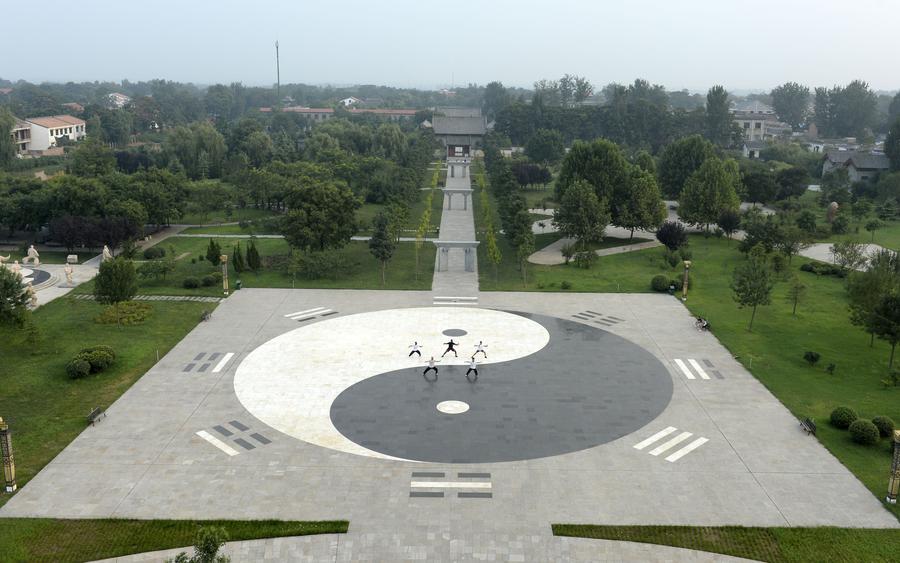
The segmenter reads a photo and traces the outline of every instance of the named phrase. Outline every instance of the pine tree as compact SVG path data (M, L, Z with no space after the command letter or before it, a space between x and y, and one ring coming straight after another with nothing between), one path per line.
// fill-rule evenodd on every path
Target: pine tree
M98 274L95 278L94 295L99 302L106 304L111 304L115 306L117 324L120 324L119 310L118 303L132 299L137 291L137 279L135 267L131 261L120 257L101 263Z
M374 230L373 235L369 241L370 252L375 258L381 262L382 268L382 285L386 285L386 267L387 263L391 258L394 252L396 244L390 232L388 217L382 212L374 219Z
M261 266L261 261L260 256L254 241L251 239L249 243L248 248L246 254L246 259L247 265L249 269L256 273L258 272Z
M488 229L486 233L486 238L487 254L489 261L493 264L495 275L495 283L498 279L498 266L502 259L502 255L497 243L496 234L493 225L488 225Z
M240 244L239 242L234 245L234 250L232 258L232 263L235 273L239 274L243 272L246 268L243 254L241 248Z
M220 264L220 257L222 253L220 246L215 239L210 239L206 253L206 259L215 267Z

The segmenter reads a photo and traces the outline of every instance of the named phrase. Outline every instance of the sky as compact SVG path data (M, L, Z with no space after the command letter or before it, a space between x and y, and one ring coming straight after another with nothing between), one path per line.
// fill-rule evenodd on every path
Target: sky
M38 82L165 79L202 84L241 82L248 85L272 85L275 81L274 41L281 43L281 83L334 84L379 84L402 87L435 88L498 80L509 86L529 87L540 78L557 78L567 73L585 76L598 87L611 82L628 83L639 77L669 88L703 91L715 83L732 90L766 89L791 80L814 86L830 86L861 78L877 90L900 89L900 60L895 33L900 16L900 0L608 0L484 1L386 0L381 2L350 0L154 0L150 2L101 0L21 2L2 0L0 14L9 33L13 22L23 23L21 34L32 35L40 28L45 38L32 38L0 51L0 78Z

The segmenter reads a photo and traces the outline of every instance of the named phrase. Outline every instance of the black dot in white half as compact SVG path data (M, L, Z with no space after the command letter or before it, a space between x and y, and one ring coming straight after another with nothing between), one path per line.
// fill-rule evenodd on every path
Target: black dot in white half
M454 329L450 328L452 329L447 329L442 332L443 335L450 337L459 337L467 335L469 333L465 330L461 329Z
M667 407L673 392L672 377L657 358L635 343L597 328L553 317L515 313L542 325L549 334L549 343L533 353L507 361L479 365L479 377L474 380L464 377L468 366L461 361L450 365L439 364L439 378L425 379L419 366L390 371L359 381L339 394L332 404L330 418L338 432L364 448L395 458L441 463L480 463L513 461L541 458L579 451L616 440L639 429L657 417ZM492 355L505 344L496 335L489 343ZM472 339L479 337L475 326L467 325Z

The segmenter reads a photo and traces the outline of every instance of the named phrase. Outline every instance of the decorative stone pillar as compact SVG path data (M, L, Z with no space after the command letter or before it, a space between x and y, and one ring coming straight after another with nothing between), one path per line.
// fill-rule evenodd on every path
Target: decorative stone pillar
M465 265L465 272L475 272L475 257L476 255L474 247L464 247Z
M447 271L449 264L449 248L443 246L439 248L439 258L438 271Z
M12 493L16 491L17 487L14 456L12 447L11 434L7 423L0 416L0 462L2 462L4 480L6 493Z
M893 436L893 455L887 496L886 501L891 504L896 504L900 490L900 430L895 430Z
M451 164L450 165L450 178L455 177L455 165Z
M445 192L447 201L447 210L452 210L452 200L453 192Z

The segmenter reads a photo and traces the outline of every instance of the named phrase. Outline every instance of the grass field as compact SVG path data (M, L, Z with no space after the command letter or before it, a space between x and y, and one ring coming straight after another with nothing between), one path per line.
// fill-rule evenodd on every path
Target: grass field
M371 234L373 221L377 214L387 207L381 204L365 203L357 211L356 216L359 227L358 232L363 235ZM425 210L427 191L420 191L420 200L410 206L410 213L403 236L414 236ZM433 193L432 202L431 229L428 233L433 234L439 230L443 205L443 192L437 188Z
M264 268L258 274L248 271L236 275L229 262L229 278L233 289L236 280L241 279L243 287L354 289L401 289L426 290L431 288L434 260L436 249L432 243L424 244L419 252L420 263L418 281L415 275L415 244L410 242L398 243L393 259L388 263L386 285L382 286L380 274L380 265L370 253L367 241L351 241L343 250L348 264L347 269L336 279L308 279L298 276L294 281L283 267ZM183 288L182 281L189 276L200 278L217 270L204 258L210 239L204 238L174 236L161 243L168 253L173 246L177 257L186 253L189 255L177 261L176 271L163 280L139 280L139 293L159 295L221 295L222 290L220 285L190 289ZM254 239L262 258L288 255L290 248L284 239ZM242 252L246 252L249 239L220 238L216 239L225 254L232 255L234 246L240 241ZM89 282L78 287L75 291L80 294L93 292L93 283Z
M265 520L261 521L199 521L103 519L87 520L33 519L0 519L0 562L39 562L56 563L89 561L151 551L192 546L198 529L202 526L217 526L225 529L231 541L317 534L346 533L349 523L345 521L302 522ZM189 548L185 550L190 557L194 551Z
M97 303L60 298L34 311L34 321L41 331L41 341L33 352L21 340L21 332L7 327L0 328L0 358L4 358L0 375L0 413L9 424L14 436L19 486L24 485L85 428L87 415L93 407L108 407L153 365L178 342L197 324L202 310L210 308L211 304L187 303L153 303L153 314L143 324L120 327L95 323L93 319L105 309ZM82 347L105 343L113 348L117 356L115 363L105 371L79 380L68 379L64 366ZM0 506L10 497L0 494Z
M249 237L253 235L272 234L278 234L275 229L268 228L264 225L252 224L252 223L244 227L236 224L232 225L210 225L186 228L180 233L187 234L229 235L241 235Z
M202 214L192 213L184 215L174 222L178 224L195 225L208 225L219 223L253 220L264 219L277 214L273 210L254 208L247 208L232 208L230 215L224 210L217 210Z
M706 551L773 563L840 563L854 561L873 563L897 562L900 551L900 530L822 528L765 528L654 526L603 526L555 524L552 527L554 535L646 543Z

